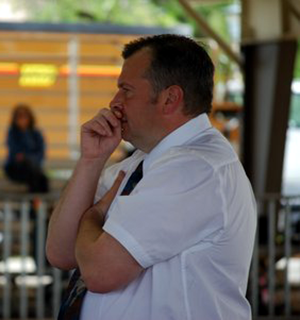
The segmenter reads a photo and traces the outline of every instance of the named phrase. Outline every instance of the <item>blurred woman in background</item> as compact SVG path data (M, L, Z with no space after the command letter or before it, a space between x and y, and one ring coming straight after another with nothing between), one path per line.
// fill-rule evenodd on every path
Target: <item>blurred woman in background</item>
M42 170L42 165L45 155L45 145L43 137L40 131L35 126L35 119L30 107L24 104L19 104L13 110L11 122L8 132L7 137L8 156L4 167L7 177L16 182L27 184L29 193L43 193L48 192L48 180Z

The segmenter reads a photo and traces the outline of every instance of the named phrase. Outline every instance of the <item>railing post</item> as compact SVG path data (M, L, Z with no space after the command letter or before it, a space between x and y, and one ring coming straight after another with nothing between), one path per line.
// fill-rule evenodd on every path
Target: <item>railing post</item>
M11 223L12 225L12 211L10 202L5 202L4 207L4 247L3 251L4 271L4 276L5 280L3 296L3 319L9 319L11 315L11 277L9 267L9 258L11 255L12 232Z
M53 268L53 279L54 277L53 286L53 294L52 307L53 313L52 315L55 320L58 314L61 302L61 298L62 286L61 279L62 273L59 269L55 268Z
M27 289L26 278L27 274L26 263L26 259L28 255L28 241L29 225L28 220L29 222L29 205L28 201L24 201L21 206L21 275L20 300L20 315L21 319L26 319L28 314L28 302Z
M273 199L269 202L268 209L268 219L268 251L269 255L268 264L268 287L269 297L268 312L269 316L274 316L274 304L275 282L275 270L274 266L275 262L275 234L276 230L275 226L276 208L276 201L277 200Z
M291 253L291 209L290 202L288 199L287 201L285 213L285 242L284 244L285 248L284 252L285 250L286 265L284 273L284 288L285 296L284 294L285 306L285 315L290 317L291 313L291 299L290 292L289 273L289 269Z
M37 295L36 306L37 310L36 314L38 319L43 319L45 311L44 294L44 288L43 277L45 273L45 238L46 230L45 226L46 218L46 206L44 202L41 202L39 206L37 214L38 214L37 222L37 280L38 278L37 285L38 283L37 290Z

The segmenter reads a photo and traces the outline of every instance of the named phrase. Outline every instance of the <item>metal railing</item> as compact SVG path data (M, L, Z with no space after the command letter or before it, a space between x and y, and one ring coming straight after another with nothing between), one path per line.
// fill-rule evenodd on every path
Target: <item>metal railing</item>
M52 209L57 197L52 195L47 196L33 195L16 196L10 195L0 199L0 291L1 302L0 309L0 317L7 319L22 319L33 318L37 319L52 318L56 318L61 300L62 291L68 279L68 274L64 275L60 270L51 267L48 263L45 257L45 243L47 223Z
M0 195L0 302L0 317L7 319L33 319L56 318L60 304L62 292L66 285L70 274L51 267L45 259L45 242L48 218L59 195ZM249 280L248 292L247 296L252 306L253 319L299 319L300 312L300 197L284 197L277 195L269 195L258 199L258 228Z
M260 198L257 202L258 206L258 226L249 281L248 293L248 297L252 307L253 319L299 319L300 315L300 226L300 196L284 197L280 195L274 195L270 194Z

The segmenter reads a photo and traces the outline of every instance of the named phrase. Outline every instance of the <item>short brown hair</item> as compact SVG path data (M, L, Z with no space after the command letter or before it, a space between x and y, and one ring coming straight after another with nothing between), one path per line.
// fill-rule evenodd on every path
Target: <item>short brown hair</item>
M203 113L208 113L211 111L213 94L213 88L214 66L211 59L202 44L197 43L191 39L180 35L170 34L158 35L137 39L125 45L122 55L125 60L142 49L149 48L151 52L152 56L151 64L145 75L149 80L156 96L164 89L172 85L178 85L184 90L184 110L186 114L194 116Z

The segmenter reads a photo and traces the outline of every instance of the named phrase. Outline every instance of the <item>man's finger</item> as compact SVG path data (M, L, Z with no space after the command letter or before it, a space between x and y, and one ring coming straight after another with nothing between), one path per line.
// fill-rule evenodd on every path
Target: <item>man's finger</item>
M120 171L110 190L105 194L104 198L107 197L107 200L111 203L115 197L122 182L125 176L125 172L124 171Z
M103 128L108 136L112 136L113 135L112 130L110 126L105 118L105 117L102 116L101 118L96 118L95 120L98 124L99 125Z
M102 114L105 119L109 122L111 126L116 127L120 125L120 121L119 120L116 116L113 111L107 109L103 109L103 110Z
M115 117L119 119L119 120L123 118L123 107L119 105L111 105L110 108L113 113L115 116Z
M119 119L121 119L123 116L122 112L117 110L114 110L113 112L115 116Z
M102 212L106 213L115 197L122 182L125 176L125 172L124 171L120 171L111 188L110 189L103 197L99 202L95 204L96 208L99 205Z
M96 118L94 118L84 124L82 127L82 132L87 133L93 133L101 135L107 135L105 128L94 119Z

